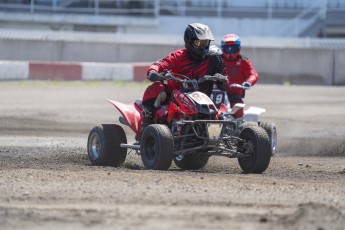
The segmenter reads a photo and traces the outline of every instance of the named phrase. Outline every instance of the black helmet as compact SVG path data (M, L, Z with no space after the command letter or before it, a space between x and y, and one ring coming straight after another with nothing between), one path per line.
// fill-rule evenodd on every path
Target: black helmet
M210 40L211 41L215 40L211 31L208 26L200 23L192 23L194 24L189 24L186 29L184 35L185 48L186 48L190 56L195 59L201 59L205 58L209 51Z

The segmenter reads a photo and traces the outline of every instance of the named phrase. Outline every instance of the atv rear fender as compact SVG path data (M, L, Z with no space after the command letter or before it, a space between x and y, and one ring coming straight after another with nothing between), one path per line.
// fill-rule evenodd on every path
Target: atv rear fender
M260 117L261 113L267 112L265 111L267 110L262 108L256 107L249 107L248 109L244 111L244 121L249 121L260 122Z
M141 122L142 124L142 117L141 115L142 111L140 107L138 106L134 106L133 104L127 105L129 104L124 104L116 101L110 100L108 99L107 101L114 105L118 110L121 114L125 120L127 124L135 133L136 134L140 134L140 132L142 127Z

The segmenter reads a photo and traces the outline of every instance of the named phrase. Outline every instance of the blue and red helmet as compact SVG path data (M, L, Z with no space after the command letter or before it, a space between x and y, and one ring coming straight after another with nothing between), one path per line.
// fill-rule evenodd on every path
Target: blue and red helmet
M234 60L239 56L241 47L241 42L239 36L235 34L226 34L221 41L221 47L223 54L224 57L229 60L232 61Z

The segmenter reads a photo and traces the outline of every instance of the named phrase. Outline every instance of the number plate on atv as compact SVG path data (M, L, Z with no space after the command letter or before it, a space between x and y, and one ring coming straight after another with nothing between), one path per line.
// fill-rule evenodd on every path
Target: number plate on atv
M215 140L219 139L222 130L223 124L209 123L208 122L207 127L208 135L210 139Z

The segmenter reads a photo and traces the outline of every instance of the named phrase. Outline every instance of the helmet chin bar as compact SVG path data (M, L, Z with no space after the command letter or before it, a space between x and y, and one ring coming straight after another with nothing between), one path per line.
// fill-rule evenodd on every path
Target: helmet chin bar
M189 52L188 52L191 57L196 60L201 60L203 59L208 55L209 51L209 47L205 48L197 48L189 49Z
M202 52L200 56L202 57L202 59L206 57L208 55L209 51L209 46L206 47L201 49L203 50L200 52Z
M223 53L223 55L227 60L231 61L235 61L239 55L239 52L232 54Z

